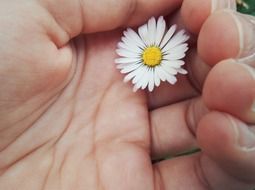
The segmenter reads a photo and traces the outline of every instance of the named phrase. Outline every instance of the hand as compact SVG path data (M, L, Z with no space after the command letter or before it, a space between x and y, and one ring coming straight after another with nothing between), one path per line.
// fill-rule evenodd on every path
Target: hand
M15 189L33 190L37 189L54 190L59 189L74 190L115 190L186 189L203 190L238 190L251 189L255 181L254 148L254 128L251 124L255 122L254 113L251 108L254 96L254 87L253 68L244 63L236 64L234 60L227 60L215 65L221 60L232 57L245 56L243 49L252 47L251 33L254 28L247 20L240 20L245 27L244 36L240 36L233 12L219 11L211 14L211 0L183 1L153 0L149 1L135 0L62 1L49 1L16 0L0 2L0 84L0 189L10 190ZM169 22L175 22L186 27L198 36L198 52L195 45L191 48L187 63L189 77L179 77L177 85L164 84L151 95L144 92L133 93L131 85L122 83L123 77L115 67L114 62L116 45L120 38L121 32L119 27L136 26L146 21L149 17L163 14L169 16ZM168 154L175 155L198 146L202 148L202 152L193 155L180 157L152 164L151 159L161 158ZM181 7L181 14L172 12Z

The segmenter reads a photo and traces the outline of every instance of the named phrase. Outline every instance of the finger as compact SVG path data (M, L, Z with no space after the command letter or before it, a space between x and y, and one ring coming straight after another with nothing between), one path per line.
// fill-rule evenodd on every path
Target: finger
M171 1L165 0L153 0L149 1L139 0L107 0L109 1L101 0L96 1L90 0L82 0L68 1L70 0L58 1L44 0L40 2L51 14L56 22L68 33L71 38L78 35L80 32L88 33L104 31L114 29L124 25L132 25L140 23L145 21L149 17L153 15L156 16L165 12L170 12L174 10L181 5L182 1L180 0L175 0Z
M197 134L199 144L204 152L218 164L222 168L231 176L241 181L251 184L255 185L255 164L254 160L255 156L255 129L254 125L249 126L237 119L230 115L224 113L218 112L212 112L205 116L201 121L198 127Z
M204 154L199 153L190 156L178 157L177 158L160 162L154 165L155 178L155 182L156 190L164 189L165 190L177 189L180 190L216 190L246 190L251 189L252 185L238 180L227 173L223 170L213 161Z
M154 164L155 180L155 186L156 186L155 190L161 190L159 189L169 190L173 189L184 190L207 190L209 189L207 184L200 175L199 172L202 173L199 164L199 154L197 154L192 156L178 157L174 159L164 161Z
M209 65L213 65L224 59L231 58L239 58L246 57L252 55L255 51L254 35L255 29L255 19L251 17L245 16L235 12L227 11L219 11L212 15L204 24L201 30L198 41L198 50L199 54L204 61Z
M167 85L163 85L157 90L155 90L155 93L149 94L149 103L151 110L159 107L164 106L196 96L200 93L205 79L210 68L197 54L197 50L194 45L196 42L196 35L190 34L192 41L190 45L192 45L191 49L187 55L186 61L186 65L188 72L189 70L188 78L181 78L178 82L174 87ZM177 23L181 28L187 28L191 31L195 33L193 28L197 28L197 33L198 33L202 25L210 14L215 11L226 8L235 9L235 1L233 0L218 1L214 0L197 0L199 1L184 0L181 11L181 17L178 11L175 15L169 16L169 23L173 24Z
M152 156L155 158L161 158L170 155L172 156L192 149L198 146L195 139L196 127L199 121L208 111L204 106L200 98L196 98L188 101L183 102L169 106L163 107L155 110L150 113L151 127Z
M203 94L203 99L205 103L209 109L221 111L229 113L241 119L246 122L255 123L255 111L254 104L255 96L254 69L244 63L240 64L232 60L226 60L215 66L211 71L205 83Z
M195 34L198 34L203 24L209 16L212 13L219 10L224 9L236 10L236 4L235 0L195 0L197 1L189 0L184 0L181 11L183 19L185 25L189 30L190 31Z

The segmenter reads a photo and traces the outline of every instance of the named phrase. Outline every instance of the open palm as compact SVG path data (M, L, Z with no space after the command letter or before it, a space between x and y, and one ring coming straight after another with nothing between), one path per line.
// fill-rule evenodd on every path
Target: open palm
M0 96L1 100L0 147L0 189L41 189L54 190L59 189L80 190L112 190L119 189L123 190L192 189L220 189L224 183L228 185L229 189L233 189L238 185L242 187L250 187L241 181L236 181L227 174L233 170L226 167L227 173L213 160L218 160L211 151L211 147L215 145L218 138L212 134L210 139L200 138L201 144L208 152L168 160L152 164L152 158L161 158L169 154L174 155L198 146L196 136L198 123L209 111L200 97L204 81L210 68L198 58L196 48L192 48L187 59L187 68L190 74L186 77L180 77L176 86L164 84L152 94L140 91L133 94L131 84L122 83L123 76L116 70L114 62L116 45L119 40L122 31L116 28L124 20L121 15L126 13L119 13L119 19L111 20L114 16L114 12L104 18L105 22L99 23L104 10L93 21L89 20L82 30L87 33L70 40L80 33L79 19L73 20L69 8L76 6L74 2L72 6L67 3L64 9L71 19L64 22L61 17L64 13L59 13L60 17L50 18L37 3L27 1L22 5L3 3L2 10L18 11L23 20L21 25L18 17L14 14L13 18L16 19L15 32L10 32L9 28L3 28L3 33L9 34L12 38L5 38L1 39L3 43L7 44L5 49L0 49L0 57L4 60L0 80L3 85ZM142 22L152 14L168 13L179 6L181 1L166 2L162 0L162 4L152 11L150 7L153 3L145 5L136 5L149 9L148 15L139 15L139 21L135 16L127 22L132 25ZM216 130L215 134L224 134L229 144L224 150L231 151L231 129L226 126L225 130ZM212 62L235 55L235 49L211 58ZM53 15L60 10L53 1L45 3ZM214 117L225 125L226 121L218 112L213 115L204 119L204 123ZM202 122L200 136L206 135L211 132L207 125ZM168 22L180 22L178 13ZM133 7L124 1L115 6L126 7ZM30 5L36 13L29 15ZM3 8L8 5L14 7L11 9ZM202 36L201 43L207 45ZM45 18L33 15L41 15L45 14ZM6 23L11 21L6 17ZM223 151L219 148L218 152Z

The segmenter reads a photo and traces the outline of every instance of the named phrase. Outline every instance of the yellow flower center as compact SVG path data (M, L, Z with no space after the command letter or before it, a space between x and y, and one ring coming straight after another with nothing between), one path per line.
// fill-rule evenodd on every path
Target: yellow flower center
M160 49L160 48L153 46L151 47L149 47L145 49L142 55L142 57L144 64L150 67L153 67L160 64L162 60L162 53Z

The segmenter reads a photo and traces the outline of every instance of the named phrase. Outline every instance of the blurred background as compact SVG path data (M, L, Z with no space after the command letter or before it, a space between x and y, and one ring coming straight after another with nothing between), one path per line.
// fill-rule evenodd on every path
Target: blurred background
M251 15L255 16L255 0L236 0L237 4L238 11L242 13Z

